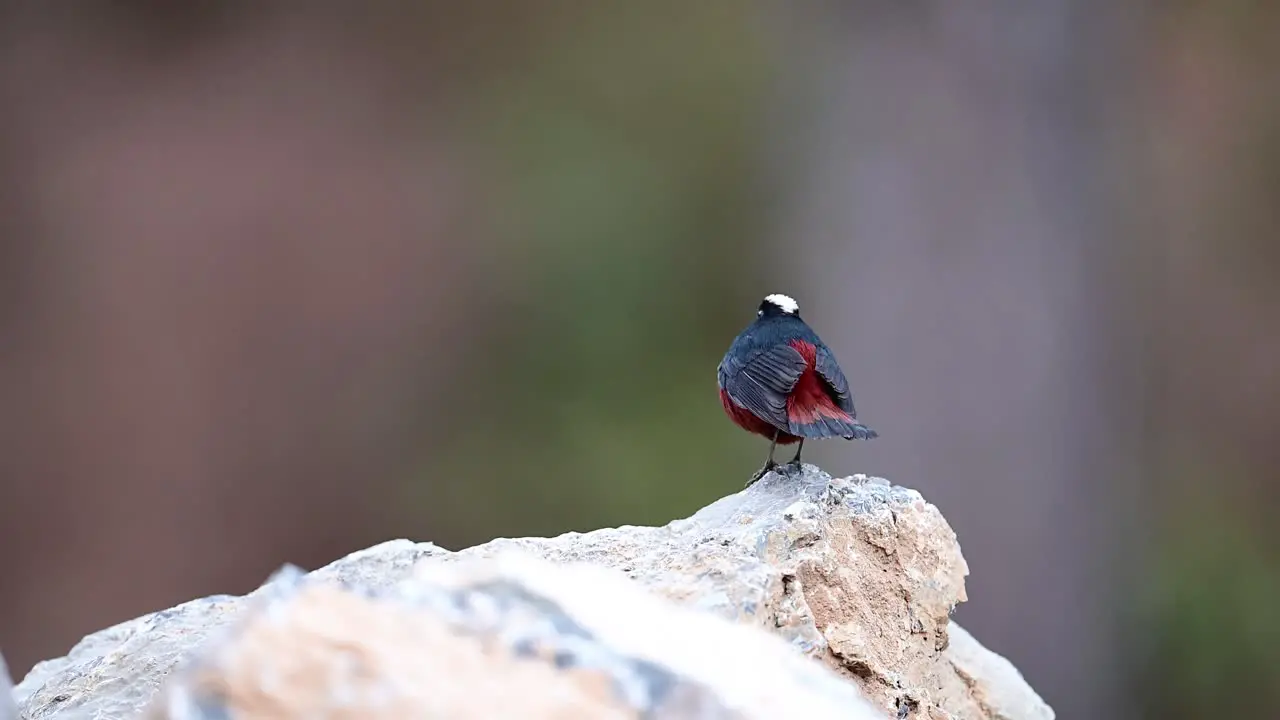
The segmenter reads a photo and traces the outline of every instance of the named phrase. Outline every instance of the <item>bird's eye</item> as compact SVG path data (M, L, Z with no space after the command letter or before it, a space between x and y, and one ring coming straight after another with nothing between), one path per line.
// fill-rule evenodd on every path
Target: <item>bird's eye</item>
M763 315L763 310L758 310L757 312L757 316L759 317Z

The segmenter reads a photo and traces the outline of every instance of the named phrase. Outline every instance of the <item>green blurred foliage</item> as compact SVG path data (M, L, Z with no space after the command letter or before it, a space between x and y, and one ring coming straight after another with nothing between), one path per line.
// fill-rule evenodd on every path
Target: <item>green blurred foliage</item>
M429 458L415 486L437 542L458 547L501 535L551 534L606 525L668 522L740 486L765 448L728 424L720 412L714 369L733 334L752 317L752 258L763 214L755 196L769 62L765 38L749 14L726 2L624 10L587 9L527 31L540 36L534 51L512 63L519 73L497 77L477 91L462 123L488 178L497 178L492 194L491 232L505 257L495 263L518 267L499 331L474 375L488 380L459 389L451 400L458 430L446 456Z
M1139 686L1151 689L1142 696L1148 718L1205 718L1222 716L1274 717L1280 701L1280 551L1264 544L1265 535L1242 519L1242 512L1228 504L1203 498L1169 517L1169 529L1158 538L1156 561L1143 602L1147 624L1143 633L1151 643L1148 673Z

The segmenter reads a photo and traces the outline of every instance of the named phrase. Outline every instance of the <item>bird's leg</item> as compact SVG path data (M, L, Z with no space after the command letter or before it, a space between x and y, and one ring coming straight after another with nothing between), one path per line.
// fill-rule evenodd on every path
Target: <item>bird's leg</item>
M767 460L763 467L756 472L744 487L749 487L778 465L773 458L774 453L781 430L776 430L771 444Z
M786 464L790 466L794 466L798 469L802 467L801 458L801 453L805 439L801 437L794 457Z

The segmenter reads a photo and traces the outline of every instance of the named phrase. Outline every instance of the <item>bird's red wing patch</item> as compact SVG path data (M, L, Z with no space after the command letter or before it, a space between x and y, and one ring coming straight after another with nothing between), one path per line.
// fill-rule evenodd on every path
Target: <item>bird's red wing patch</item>
M815 369L816 359L816 349L813 344L802 340L793 340L788 343L801 354L806 363L806 368L801 375L788 399L787 407L788 419L794 423L803 424L814 424L821 416L851 422L852 418L837 406L827 391Z

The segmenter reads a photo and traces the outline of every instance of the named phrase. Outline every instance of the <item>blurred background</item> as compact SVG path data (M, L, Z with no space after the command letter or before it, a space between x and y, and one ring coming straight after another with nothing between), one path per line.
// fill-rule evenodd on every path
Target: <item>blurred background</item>
M836 474L873 473L921 490L954 525L972 572L958 620L1014 663L1064 718L1280 716L1280 534L1274 521L1280 460L1280 223L1280 6L1241 0L1109 3L1101 0L848 2L449 3L112 2L0 3L0 646L19 679L36 660L62 654L87 632L204 594L249 591L285 561L315 568L360 547L403 535L456 549L492 538L671 521L740 488L768 448L723 418L714 368L766 292L790 293L841 359L875 443L818 443L807 456Z

